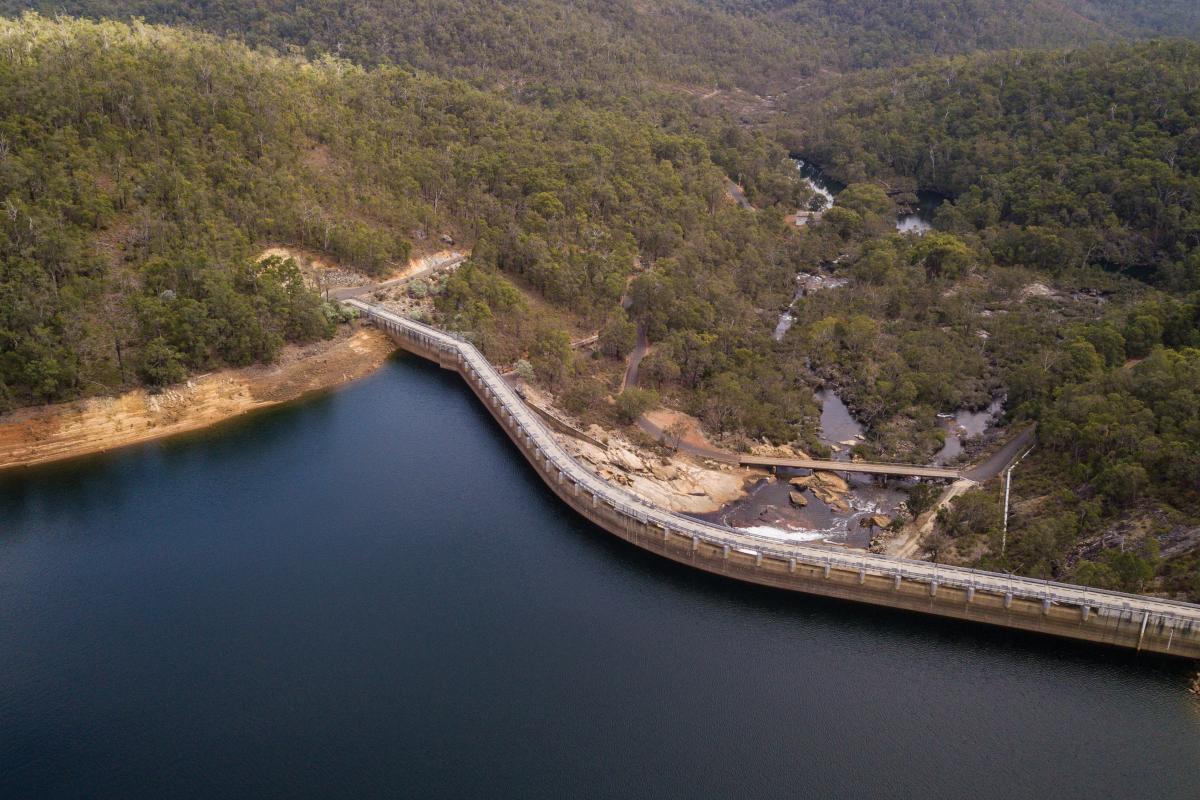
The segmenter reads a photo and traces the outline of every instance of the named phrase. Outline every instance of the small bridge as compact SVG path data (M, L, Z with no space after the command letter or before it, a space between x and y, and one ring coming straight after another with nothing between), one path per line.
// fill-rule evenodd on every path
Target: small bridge
M959 471L947 468L902 464L787 458L747 455L739 455L739 463L743 466L777 468L804 469L880 475L958 480L965 476Z

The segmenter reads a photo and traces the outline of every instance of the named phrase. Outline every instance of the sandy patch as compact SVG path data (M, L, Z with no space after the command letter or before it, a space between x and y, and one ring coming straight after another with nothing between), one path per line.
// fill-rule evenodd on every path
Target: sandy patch
M664 407L660 407L647 412L644 416L649 422L662 431L674 433L681 432L680 442L694 446L714 450L721 449L714 445L704 436L699 420L683 412Z
M342 384L367 375L383 363L396 347L383 333L371 328L355 327L345 329L332 340L302 347L287 346L275 365L223 370L194 378L154 395L140 388L118 396L91 398L67 403L22 409L0 416L0 468L44 463L103 451L206 427L252 410L292 400L310 392Z
M258 261L274 256L294 259L311 287L320 291L342 289L352 287L363 287L367 290L407 279L422 272L433 271L462 257L466 254L462 251L446 249L414 257L402 264L396 263L390 264L387 273L372 276L334 262L315 252L296 247L277 245L265 249L257 256Z

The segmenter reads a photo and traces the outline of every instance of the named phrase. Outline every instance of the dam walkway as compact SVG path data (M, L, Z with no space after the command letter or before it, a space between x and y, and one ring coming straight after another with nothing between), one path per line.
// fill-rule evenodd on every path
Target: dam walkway
M591 473L566 452L538 415L532 412L492 365L469 341L353 298L347 302L405 349L459 373L551 490L578 513L616 536L678 562L752 583L1129 648L1200 659L1200 605L873 554L849 552L807 543L782 541L668 512Z

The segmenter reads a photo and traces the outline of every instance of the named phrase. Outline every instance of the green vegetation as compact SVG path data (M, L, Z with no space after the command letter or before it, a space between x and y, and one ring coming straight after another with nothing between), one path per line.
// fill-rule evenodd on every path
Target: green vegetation
M895 73L869 75L849 81L817 108L805 138L807 151L837 177L846 180L876 179L934 190L956 198L938 216L939 229L979 236L998 264L1023 266L1054 274L1089 265L1125 269L1180 289L1200 288L1200 264L1195 255L1200 232L1200 45L1182 42L1155 42L1058 53L1006 53L927 63Z
M284 344L329 337L344 315L312 290L294 261L257 258L269 244L300 248L366 274L384 275L449 234L472 255L459 269L406 287L435 323L462 333L580 417L629 423L659 401L691 413L726 447L790 443L820 454L813 389L833 385L868 431L855 455L927 462L944 441L936 413L983 406L1004 394L1009 421L1038 423L1038 447L1018 472L1007 536L995 486L963 495L938 515L934 557L1136 591L1200 593L1200 105L1200 46L1183 41L1117 42L1161 32L1196 33L1198 12L1177 0L926 0L898 5L858 0L605 2L526 0L425 4L364 0L343 4L68 0L45 9L182 26L23 17L0 25L0 407L176 382L198 369L272 361ZM786 157L795 148L848 185L825 211ZM896 213L915 206L919 188L947 196L928 235L897 234ZM643 335L650 345L635 386L620 391L627 357ZM803 230L784 221L797 208L825 212ZM779 343L771 336L780 313L789 306L795 322ZM757 210L740 209L725 193L733 178ZM795 277L804 273L825 284L797 299ZM909 509L933 508L934 494L917 488ZM0 1L10 15L32 4Z
M1139 35L1196 33L1200 25L1194 6L1185 0L918 0L898 4L872 0L660 0L651 4L625 0L562 2L551 0L463 0L435 3L396 0L216 2L204 0L2 0L0 12L14 17L27 9L100 18L140 18L153 23L190 26L285 51L293 49L314 59L330 53L363 65L397 64L493 86L514 86L525 97L552 104L585 97L600 103L641 104L645 85L741 87L759 93L789 91L824 70L842 71L910 63L925 57L1018 47L1057 47Z
M526 95L553 104L589 96L611 96L613 87L628 86L652 76L668 76L677 85L764 85L768 76L794 75L812 63L787 33L752 17L728 12L696 0L670 0L646 4L624 0L563 3L552 0L465 0L438 3L373 0L282 2L275 0L253 3L188 0L166 3L155 0L69 0L62 2L3 0L0 12L14 16L31 7L46 14L60 12L97 18L141 18L154 23L192 26L220 35L240 37L252 45L266 45L282 52L293 49L313 59L330 53L363 65L397 64L490 85L522 83Z
M937 446L919 411L978 405L984 396L1004 392L1011 421L1038 421L1038 448L1018 472L1010 531L1002 537L997 493L964 494L939 516L938 532L926 543L938 558L1134 591L1154 588L1191 593L1200 509L1200 149L1200 47L1186 42L1155 42L1058 53L1004 53L930 62L897 72L848 77L820 104L805 135L805 149L842 180L877 181L900 193L931 188L951 197L936 216L937 231L913 242L829 217L859 288L805 301L793 332L820 371L845 385L844 398L874 427L872 443L885 449L901 433L918 448ZM858 192L848 211L863 216Z
M5 199L0 354L0 386L8 403L40 402L118 388L138 377L155 384L179 378L181 370L271 360L283 341L304 341L329 334L328 316L288 264L254 264L253 254L266 242L282 241L315 250L363 271L379 272L406 258L413 244L448 229L476 242L474 263L455 277L437 302L464 329L479 329L485 345L497 315L511 324L524 303L512 279L585 316L615 307L638 252L687 257L699 247L682 241L712 225L759 230L724 218L736 213L721 200L721 175L702 142L573 104L551 112L520 106L462 85L386 67L371 72L336 59L313 62L254 53L237 44L162 28L29 17L0 25L0 136L4 161L0 190Z

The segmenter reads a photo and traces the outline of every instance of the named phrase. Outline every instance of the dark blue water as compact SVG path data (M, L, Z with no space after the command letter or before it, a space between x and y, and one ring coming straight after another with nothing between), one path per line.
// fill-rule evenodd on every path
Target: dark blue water
M72 465L0 478L0 798L316 797L950 797L991 798L1200 797L1200 711L1186 692L1187 665L739 585L667 563L616 541L557 504L452 374L405 359L332 396L242 421L213 434L130 450Z

